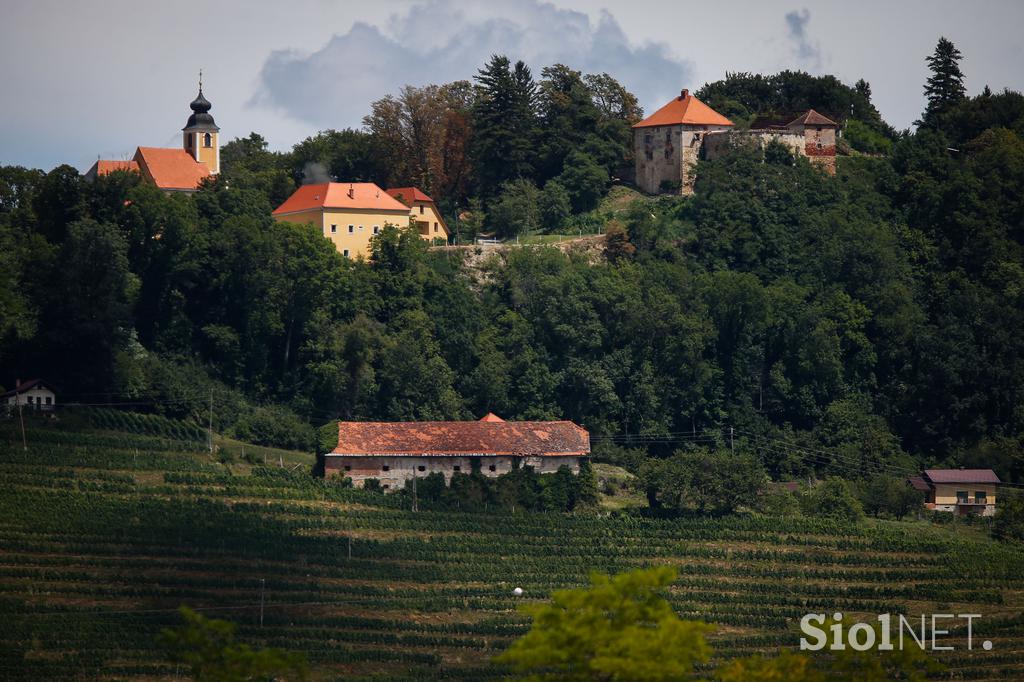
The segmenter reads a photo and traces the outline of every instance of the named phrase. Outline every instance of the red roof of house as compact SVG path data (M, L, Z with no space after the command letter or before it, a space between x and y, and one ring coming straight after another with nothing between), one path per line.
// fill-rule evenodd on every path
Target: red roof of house
M478 421L487 422L504 422L504 420L496 415L492 412L490 412Z
M524 421L520 422L468 421L436 422L339 422L339 444L330 455L349 456L476 456L499 455L534 456L584 456L590 453L589 433L571 421Z
M914 489L923 492L928 492L931 488L930 484L921 476L916 475L908 477L907 481Z
M143 173L152 180L158 188L170 190L195 190L210 173L205 163L196 161L188 152L180 148L164 148L138 147L134 159Z
M310 184L301 186L283 203L272 213L276 215L327 208L356 209L408 213L408 207L390 196L374 183L333 183Z
M633 125L633 128L684 124L691 125L709 125L730 126L734 125L729 119L715 111L692 95L686 90L682 90L680 96L674 99L659 109L649 117Z
M34 379L21 382L15 388L4 393L0 394L0 398L5 398L29 391L30 389L37 388L50 390L42 379Z
M115 171L130 171L139 172L139 166L137 162L133 160L98 160L91 171L94 170L96 176L106 175Z
M986 483L997 484L1001 481L992 469L931 469L924 471L924 478L933 483Z
M801 125L813 125L831 127L838 127L837 123L812 109L808 110L787 124L788 126Z
M409 207L415 202L433 202L432 198L416 187L402 187L400 188L391 188L386 190L387 194L398 200Z

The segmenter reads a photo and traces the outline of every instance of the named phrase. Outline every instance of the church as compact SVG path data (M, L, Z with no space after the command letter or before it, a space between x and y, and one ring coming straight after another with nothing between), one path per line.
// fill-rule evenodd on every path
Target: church
M190 103L191 113L182 132L182 147L175 148L137 147L132 160L98 160L85 175L88 180L117 171L137 172L145 179L166 192L195 192L206 178L217 174L220 168L219 129L210 113L212 105L203 95L201 75L198 96Z

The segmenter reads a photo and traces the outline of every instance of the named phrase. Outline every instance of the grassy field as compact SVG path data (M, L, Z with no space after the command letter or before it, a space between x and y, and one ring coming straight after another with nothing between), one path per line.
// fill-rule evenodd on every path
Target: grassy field
M797 644L796 623L805 612L839 610L854 616L881 613L981 613L974 637L994 641L994 650L940 654L955 679L1024 679L1024 549L995 544L981 534L919 522L875 522L856 527L809 519L652 520L620 515L468 514L404 509L402 500L312 480L307 468L220 461L198 448L143 434L73 433L33 426L27 452L8 424L0 429L0 679L175 679L184 672L165 662L153 639L161 628L177 623L176 607L184 603L239 624L244 641L304 652L316 679L481 680L500 676L487 662L528 626L514 608L523 600L544 599L552 589L583 584L590 570L612 572L655 564L672 564L681 572L669 595L681 616L713 622L716 660ZM617 486L625 474L600 467L597 475ZM511 595L517 585L526 591L520 600Z

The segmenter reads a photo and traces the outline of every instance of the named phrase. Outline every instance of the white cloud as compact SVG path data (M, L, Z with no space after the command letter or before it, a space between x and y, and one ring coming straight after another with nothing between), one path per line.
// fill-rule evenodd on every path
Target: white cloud
M788 37L792 44L795 57L801 65L812 70L820 69L822 61L822 55L819 43L810 39L807 32L807 27L811 17L810 11L805 8L801 10L794 10L786 13L785 18L788 29Z
M493 53L527 61L538 77L540 68L559 62L585 72L609 72L645 102L664 102L689 83L694 70L689 62L673 54L665 43L635 43L630 41L612 15L602 11L596 22L584 13L533 0L522 1L504 0L485 4L463 4L440 0L427 0L392 18L383 26L358 22L347 33L334 35L322 48L309 54L284 49L270 54L261 70L258 89L251 104L281 111L290 117L322 127L359 126L371 102L406 85L422 85L471 78Z

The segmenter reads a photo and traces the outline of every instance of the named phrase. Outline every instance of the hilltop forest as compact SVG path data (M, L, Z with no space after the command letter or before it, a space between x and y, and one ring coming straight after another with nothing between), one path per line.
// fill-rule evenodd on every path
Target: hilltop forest
M16 377L43 376L60 388L63 402L130 403L142 410L203 419L213 394L216 427L258 442L311 448L314 426L335 418L383 420L470 419L491 411L509 419L571 419L620 445L684 433L784 439L824 453L814 460L765 449L762 462L775 477L850 473L840 465L854 457L865 474L895 461L990 465L1007 480L1022 482L1024 411L1024 96L1008 91L967 96L955 53L939 45L925 89L929 102L915 131L894 132L871 105L869 85L789 72L768 76L734 73L697 93L738 120L808 105L843 120L848 148L832 178L778 149L744 150L699 166L695 196L647 198L616 207L604 196L631 162L630 124L641 115L636 98L607 74L585 75L556 64L535 79L526 66L495 56L472 82L413 88L372 104L363 130L325 131L277 154L256 134L224 145L221 176L193 195L166 195L128 173L115 173L88 183L69 165L45 172L9 166L0 170L0 360L6 389ZM415 184L436 195L463 238L483 229L505 235L597 225L607 233L602 253L569 253L546 247L509 248L482 266L468 267L456 252L431 250L412 233L387 228L367 261L346 261L314 229L272 222L269 211L298 184L325 175L342 180L372 180L384 186ZM643 445L657 456L665 445Z

